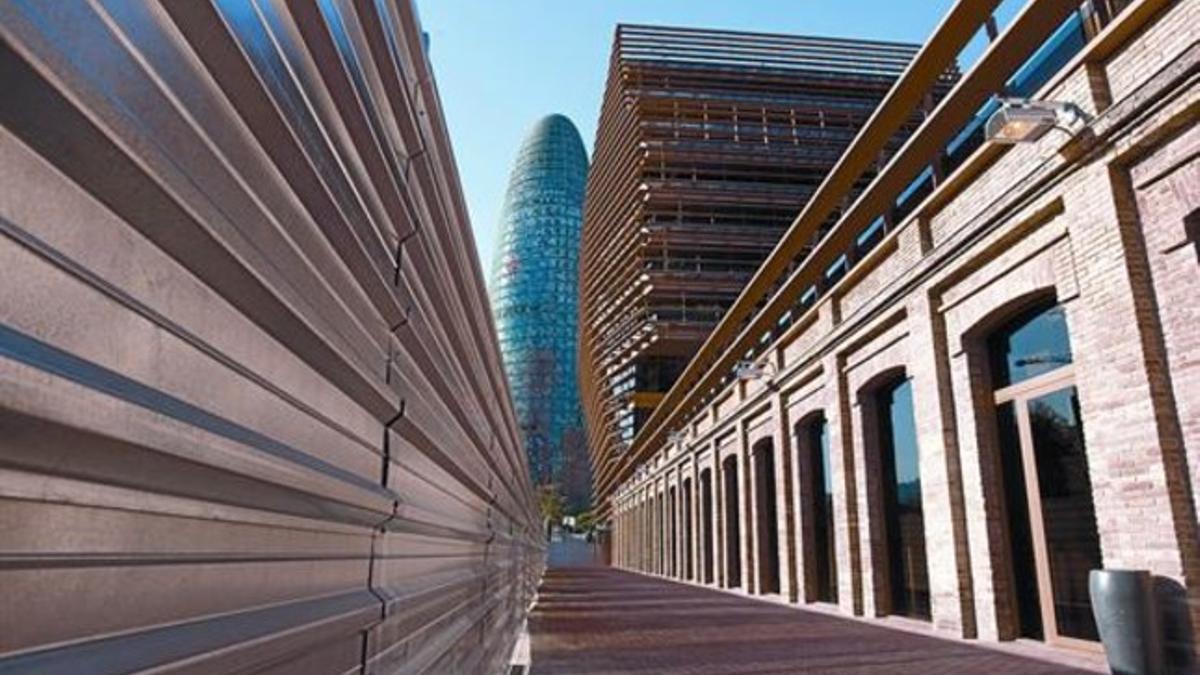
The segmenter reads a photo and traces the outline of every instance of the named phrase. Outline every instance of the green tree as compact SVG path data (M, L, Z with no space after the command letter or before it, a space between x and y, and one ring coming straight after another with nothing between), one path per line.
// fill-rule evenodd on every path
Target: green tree
M560 524L563 518L565 501L557 485L553 483L546 483L538 486L538 495L539 505L548 537L552 531L552 527Z
M576 521L576 527L580 532L591 533L595 528L596 524L594 514L589 510L578 514Z

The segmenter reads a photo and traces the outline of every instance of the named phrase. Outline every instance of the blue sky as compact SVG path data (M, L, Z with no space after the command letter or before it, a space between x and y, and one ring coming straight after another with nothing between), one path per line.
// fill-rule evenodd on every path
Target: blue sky
M525 132L539 117L556 111L570 117L579 129L590 156L611 47L614 26L620 22L671 25L922 42L949 7L952 0L417 0L421 21L431 37L431 55L485 273L490 267L496 227L510 166Z

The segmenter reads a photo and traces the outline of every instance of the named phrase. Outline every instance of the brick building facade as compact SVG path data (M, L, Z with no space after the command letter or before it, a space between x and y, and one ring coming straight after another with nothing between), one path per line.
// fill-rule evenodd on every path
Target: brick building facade
M1030 637L1072 648L1093 645L1084 571L1089 567L1148 569L1158 578L1169 641L1177 662L1193 651L1200 620L1200 560L1196 496L1200 489L1200 160L1199 1L1129 3L1036 92L1035 99L1071 103L1086 114L1081 128L1051 130L1036 142L1003 147L986 142L799 315L761 353L766 376L729 382L616 488L611 500L614 561L618 566L805 603L832 602L844 613L869 617L901 614L926 619L941 633L991 641Z

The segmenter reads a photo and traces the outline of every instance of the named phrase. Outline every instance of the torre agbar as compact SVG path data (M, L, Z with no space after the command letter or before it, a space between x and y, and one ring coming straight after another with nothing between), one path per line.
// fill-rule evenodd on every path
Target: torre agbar
M595 501L609 525L614 565L868 618L900 614L944 634L993 641L1032 639L1065 649L1099 649L1088 589L1090 569L1145 570L1152 574L1171 663L1193 658L1200 619L1200 557L1196 497L1200 482L1200 166L1199 1L1004 2L957 1L834 165L814 176L812 189L780 188L779 211L791 200L793 213L781 238L712 330L693 331L681 370L623 449L612 426L594 425ZM648 322L664 284L677 283L676 318L717 285L672 275L674 269L762 250L722 229L693 228L703 254L672 234L690 221L655 212L663 193L712 193L694 178L715 164L728 177L745 170L714 148L688 144L703 154L686 176L674 172L674 149L686 135L783 133L773 108L739 106L717 124L702 98L665 102L671 112L648 118L668 73L644 59L703 42L686 64L671 65L671 85L688 69L707 75L706 55L741 53L742 35L624 29L619 33L585 216L584 283L586 406L590 418L613 419L612 373L665 353L652 347L696 326L673 320L661 331ZM922 105L930 110L897 150L888 146ZM759 214L765 203L732 195L733 213ZM957 65L963 70L943 97L932 96ZM780 178L807 170L780 160ZM672 208L687 214L691 202L676 199Z
M533 480L540 486L552 484L562 492L571 511L585 510L590 493L576 373L578 266L579 237L587 169L587 154L575 125L563 115L553 114L535 122L519 149L512 171L501 216L497 250L494 256L490 291L502 357Z
M774 245L917 50L916 45L676 28L623 25L617 27L585 206L581 262L581 381L595 476L603 480L650 413ZM922 118L919 105L875 158L882 162ZM849 197L873 174L866 173Z

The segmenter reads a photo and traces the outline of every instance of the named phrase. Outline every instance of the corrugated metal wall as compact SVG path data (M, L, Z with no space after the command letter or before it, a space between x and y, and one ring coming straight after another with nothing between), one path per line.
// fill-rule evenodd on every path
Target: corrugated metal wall
M540 529L449 143L419 26L407 0L0 0L0 673L235 672L320 673L479 673L502 671L544 561Z

